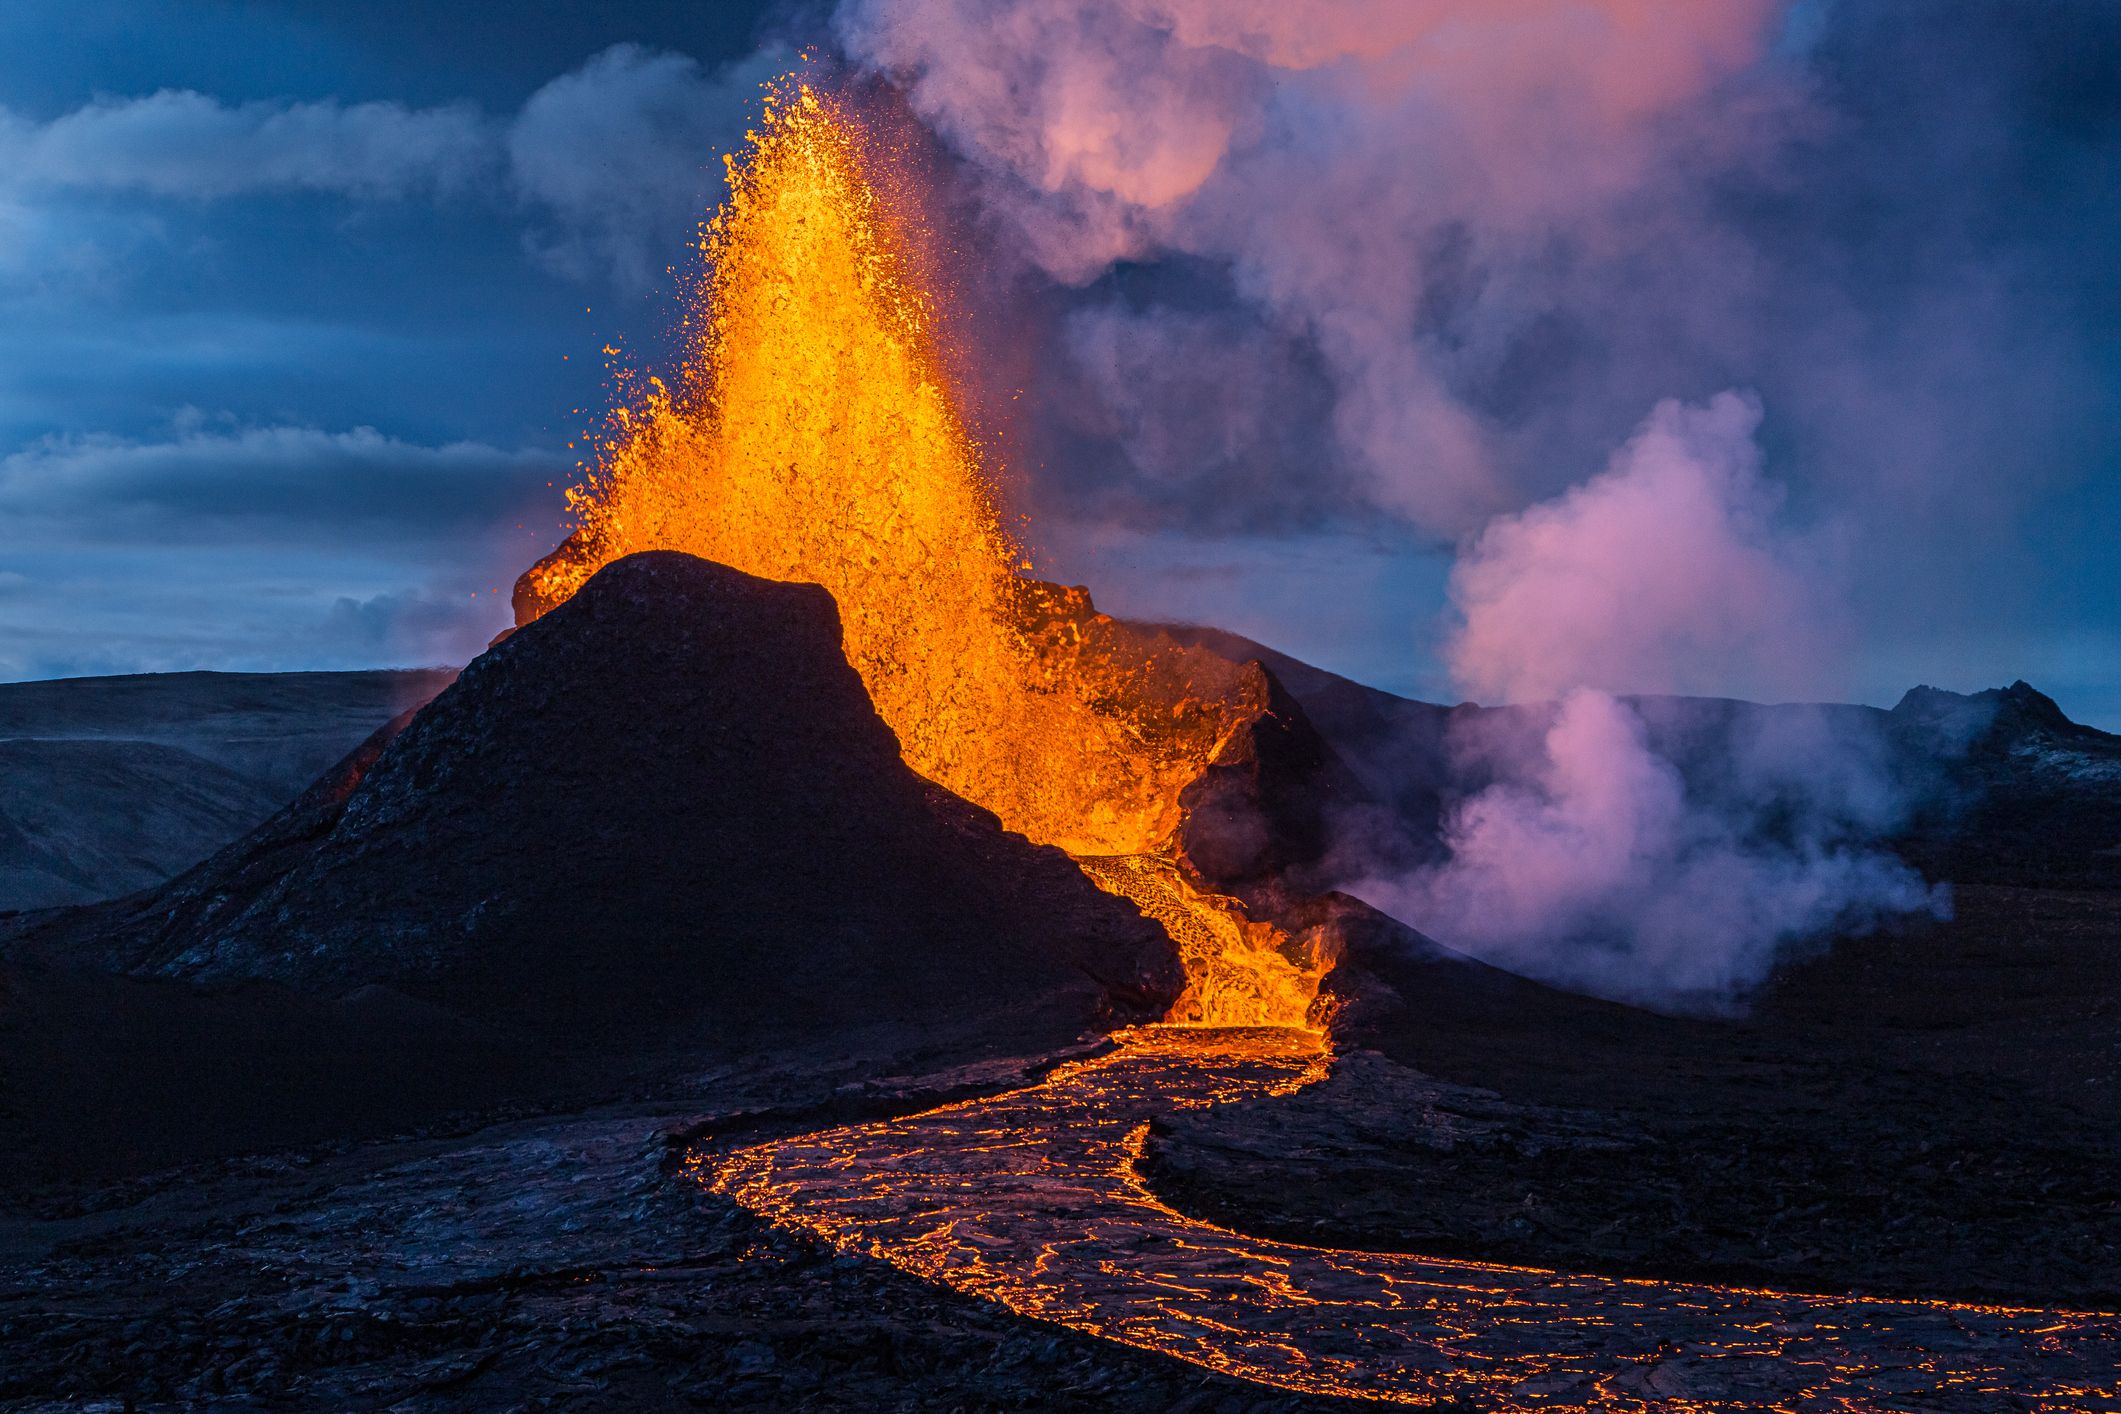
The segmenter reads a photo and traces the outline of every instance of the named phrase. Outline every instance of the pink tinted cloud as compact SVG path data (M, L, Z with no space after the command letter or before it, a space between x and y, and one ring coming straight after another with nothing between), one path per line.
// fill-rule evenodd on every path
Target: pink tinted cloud
M1551 500L1493 521L1464 551L1451 576L1450 595L1461 621L1446 650L1453 674L1468 691L1490 699L1538 700L1581 686L1619 692L1705 692L1751 683L1788 691L1819 679L1832 664L1837 576L1830 538L1818 533L1791 533L1778 524L1779 495L1764 478L1756 434L1762 410L1752 398L1725 392L1701 407L1662 403L1603 473Z

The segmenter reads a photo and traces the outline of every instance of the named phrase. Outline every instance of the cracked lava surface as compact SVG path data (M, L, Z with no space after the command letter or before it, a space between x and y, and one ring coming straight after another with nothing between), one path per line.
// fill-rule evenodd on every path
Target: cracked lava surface
M1323 1075L1329 1061L1315 1032L1145 1027L1124 1035L1116 1052L1059 1068L1038 1085L893 1121L853 1125L693 1159L699 1180L770 1221L1033 1317L1286 1390L1485 1410L2121 1411L2121 1315L1782 1292L1573 1274L1409 1255L1325 1249L1255 1238L1188 1217L1156 1199L1136 1172L1153 1120L1170 1111L1297 1089Z

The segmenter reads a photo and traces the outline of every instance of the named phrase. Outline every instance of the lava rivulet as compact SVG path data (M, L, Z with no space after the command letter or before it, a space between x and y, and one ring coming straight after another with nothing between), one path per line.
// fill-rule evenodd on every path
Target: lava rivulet
M1030 579L1024 554L1000 524L979 447L966 430L942 359L936 301L919 272L915 221L868 178L872 165L895 160L840 102L797 85L775 93L745 161L729 163L730 195L701 242L707 266L688 325L694 344L683 370L617 410L585 483L570 493L576 531L517 585L519 623L559 604L605 563L641 549L680 549L768 578L821 583L839 603L847 653L914 770L996 813L1008 827L1081 858L1170 854L1181 797L1241 722L1266 709L1259 678L1225 659L1097 615L1085 593ZM1089 871L1100 884L1162 913L1186 912L1198 921L1186 953L1190 987L1176 1014L1205 1022L1303 1024L1325 966L1210 893L1179 886L1161 870L1112 866ZM1232 941L1229 961L1200 938Z

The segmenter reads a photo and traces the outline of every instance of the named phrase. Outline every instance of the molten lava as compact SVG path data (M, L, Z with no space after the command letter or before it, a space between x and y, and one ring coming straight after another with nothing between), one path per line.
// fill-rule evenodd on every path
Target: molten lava
M1305 1024L1326 963L1188 882L1170 856L1182 789L1199 776L1235 727L1265 709L1257 673L1096 614L1085 595L1020 575L1030 564L1000 524L980 451L961 418L941 358L936 303L916 271L905 213L890 206L866 173L891 159L843 104L801 86L773 93L745 162L728 162L730 194L700 243L707 265L688 323L694 346L680 374L615 411L585 482L569 493L576 531L517 585L519 623L561 603L604 564L637 550L677 548L764 577L821 583L840 604L847 653L914 770L996 813L1009 828L1083 858L1092 879L1137 901L1179 941L1191 983L1174 1019L1229 1024Z

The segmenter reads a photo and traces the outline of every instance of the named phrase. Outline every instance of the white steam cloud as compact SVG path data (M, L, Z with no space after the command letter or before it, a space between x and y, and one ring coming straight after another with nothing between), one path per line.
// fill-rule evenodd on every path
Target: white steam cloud
M1464 951L1513 971L1616 999L1691 1009L1723 1008L1763 979L1788 945L1832 931L1868 929L1886 916L1921 911L1948 913L1948 894L1851 833L1865 822L1829 808L1836 798L1886 784L1864 774L1862 747L1841 740L1822 717L1809 720L1812 752L1797 758L1778 756L1770 733L1742 743L1748 769L1782 777L1806 808L1801 827L1776 840L1755 833L1748 812L1695 800L1676 765L1652 749L1636 708L1599 690L1577 688L1561 701L1535 752L1508 762L1506 778L1461 803L1446 823L1447 864L1353 883L1349 891Z
M1702 393L1758 339L1747 252L1710 211L1703 176L1765 164L1804 106L1770 59L1785 5L1770 0L844 0L839 29L850 55L895 79L922 117L967 161L978 196L1030 263L1050 279L1086 285L1122 261L1183 257L1220 272L1258 319L1251 350L1227 319L1129 300L1074 317L1059 348L1105 417L1082 425L1123 445L1147 487L1184 485L1191 469L1239 467L1271 397L1250 386L1291 339L1314 355L1329 391L1334 470L1357 503L1460 546L1447 657L1461 687L1485 698L1544 704L1477 717L1453 745L1462 759L1440 866L1371 870L1356 891L1447 942L1517 970L1617 996L1679 1004L1723 1001L1757 982L1789 941L1942 903L1911 871L1866 843L1895 823L1898 796L1854 718L1795 709L1734 719L1715 742L1711 792L1653 715L1693 709L1621 700L1625 692L1812 692L1830 687L1843 654L1844 534L1835 524L1793 529L1757 442L1762 406L1747 394L1661 404L1601 473L1568 490L1574 460L1611 439L1658 392Z
M1823 537L1784 529L1755 444L1758 403L1727 393L1700 408L1662 404L1603 474L1562 496L1491 524L1460 558L1451 587L1462 622L1450 652L1456 674L1472 690L1534 701L1560 694L1559 706L1504 710L1461 726L1452 747L1466 775L1492 781L1457 804L1444 822L1444 863L1359 878L1349 891L1463 950L1512 970L1615 998L1683 1007L1721 1007L1759 982L1790 943L1916 911L1948 912L1948 896L1869 842L1897 822L1901 799L1868 719L1822 708L1788 707L1734 716L1706 746L1711 792L1652 744L1645 715L1666 719L1682 742L1707 710L1683 700L1653 699L1639 707L1612 694L1629 686L1671 691L1756 670L1777 681L1800 680L1830 642L1832 583Z
M1552 500L1494 520L1461 554L1450 579L1451 600L1462 621L1447 650L1453 676L1482 700L1543 700L1580 686L1615 692L1787 692L1807 690L1833 654L1831 622L1841 588L1833 538L1827 532L1795 533L1778 523L1779 494L1762 476L1758 401L1728 392L1699 407L1662 403L1604 473Z

